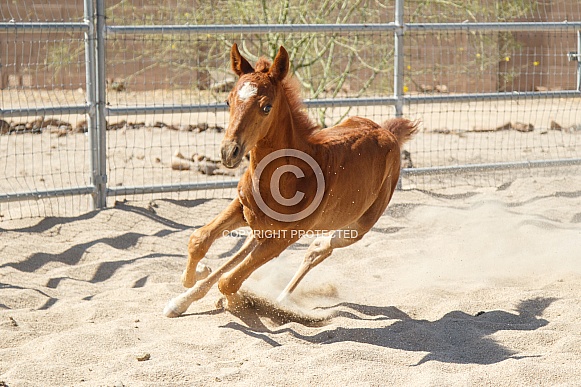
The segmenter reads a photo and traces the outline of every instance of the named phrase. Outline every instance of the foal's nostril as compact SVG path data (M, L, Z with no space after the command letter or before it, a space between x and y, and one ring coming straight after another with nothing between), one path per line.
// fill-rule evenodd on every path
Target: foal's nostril
M239 145L235 145L232 150L232 154L231 152L232 158L236 159L238 156L240 152L240 147Z
M232 168L238 165L243 154L243 147L233 141L228 141L223 143L221 150L222 161L224 165L228 168Z

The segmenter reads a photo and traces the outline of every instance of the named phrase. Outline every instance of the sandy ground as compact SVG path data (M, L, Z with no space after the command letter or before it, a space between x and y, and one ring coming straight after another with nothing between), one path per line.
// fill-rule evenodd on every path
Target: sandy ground
M371 231L358 244L339 250L306 277L286 307L298 314L322 318L318 324L283 316L275 304L232 314L215 306L220 294L215 288L203 299L193 304L182 318L170 319L161 315L166 302L183 290L179 278L185 263L186 244L191 231L207 222L227 204L227 199L133 202L71 218L38 218L2 221L0 233L0 386L182 386L207 385L262 386L347 385L482 386L579 385L581 373L581 179L577 173L554 173L551 177L521 178L499 188L458 189L441 192L410 190L397 192L388 210ZM309 240L302 240L251 276L243 288L273 301L300 262ZM214 269L242 243L242 236L219 239L203 261Z

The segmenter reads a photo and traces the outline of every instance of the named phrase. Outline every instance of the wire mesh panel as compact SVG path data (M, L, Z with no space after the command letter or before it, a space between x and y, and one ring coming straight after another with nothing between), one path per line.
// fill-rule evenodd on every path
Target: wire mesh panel
M578 90L579 62L570 60L568 53L578 51L578 28L544 30L540 28L515 31L489 29L458 31L453 29L425 32L413 30L406 33L404 89L411 100L434 97L446 102L446 97L465 96L457 102L410 104L406 106L406 115L421 118L424 131L409 145L414 167L460 166L485 164L524 163L529 161L577 159L581 156L580 115L577 100L562 98L565 92ZM451 2L446 5L431 1L406 1L406 21L410 23L537 22L543 23L579 20L581 8L577 1L530 1L513 2ZM480 184L500 186L522 171L508 169L504 172L456 175L448 184L457 185L463 176L467 179L462 183L471 185ZM423 176L413 178L411 184L422 188L442 186L442 177ZM497 99L486 99L486 95L497 95Z
M86 116L83 111L86 104L86 69L84 29L81 23L83 19L83 1L63 2L28 1L24 2L5 2L0 5L1 22L8 23L8 27L13 23L45 23L43 28L4 28L0 30L0 105L2 112L0 119L0 194L6 200L0 201L0 216L10 218L26 216L75 214L90 209L89 195L65 194L61 191L58 198L46 193L67 190L77 186L77 191L89 192L90 169L89 165ZM73 25L62 27L64 23L78 23ZM37 199L23 201L18 198Z
M0 18L2 21L23 22L82 22L84 13L84 5L82 0L68 1L40 0L13 1L10 0L2 2L0 6Z

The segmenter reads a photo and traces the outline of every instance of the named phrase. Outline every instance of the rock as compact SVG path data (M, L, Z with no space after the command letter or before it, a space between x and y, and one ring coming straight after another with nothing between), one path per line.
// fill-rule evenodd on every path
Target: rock
M188 124L186 125L181 125L179 126L179 130L183 132L190 132L195 130L196 128L192 125Z
M494 128L484 127L474 126L471 131L472 132L494 132L499 131L508 130L512 128L512 122L508 122L504 124Z
M509 122L495 128L495 131L506 130L507 130L511 129L513 125L511 124L513 123Z
M126 120L123 120L117 123L107 125L107 130L116 130L123 129L126 125L127 124Z
M556 121L552 120L551 119L550 125L550 129L553 130L562 131L564 128L559 124Z
M174 154L173 156L178 158L181 159L185 160L186 159L183 155L178 149Z
M207 159L198 163L197 170L203 174L209 175L213 175L215 170L218 169L218 162L213 161L208 159Z
M109 90L113 90L119 92L125 91L126 89L125 82L122 80L118 79L108 78L106 81L106 86Z
M21 134L26 132L26 125L22 123L16 123L11 126L11 132L16 132L16 134Z
M191 158L192 161L196 162L200 162L206 159L207 157L204 155L196 153L194 153Z
M10 124L6 121L0 119L0 134L8 134L10 131Z
M76 124L74 131L76 133L84 133L88 132L88 124L87 120L82 120Z
M453 131L447 128L436 128L429 131L433 133L444 134L449 134L453 133Z
M138 129L142 128L146 126L144 122L140 122L136 123L127 123L126 127L129 129Z
M184 159L182 154L182 157L173 156L172 158L171 165L172 170L190 170L192 165L191 166L192 163L188 160Z
M534 130L534 125L530 123L514 122L508 122L495 128L491 128L473 127L472 132L492 132L508 130L515 130L521 132L530 132Z
M448 89L447 85L446 85L440 84L442 85L436 85L435 88L436 92L441 93L449 93L449 89Z
M534 126L533 125L529 123L527 124L519 122L516 122L512 124L512 128L517 131L522 132L530 132L534 130Z
M545 92L549 91L549 88L544 86L535 86L534 90L538 92Z
M228 176L232 176L234 177L238 175L237 170L237 169L231 170L233 169L218 168L212 173L215 175Z
M151 356L149 353L146 353L136 356L136 359L139 361L145 361L150 360Z
M198 123L196 127L198 131L198 132L202 132L206 131L209 127L207 123Z
M425 84L421 84L419 87L421 92L428 93L430 93L434 91L434 87L430 85Z
M56 133L57 135L57 137L63 137L68 135L69 131L66 127L59 127Z
M68 122L53 118L45 119L44 118L40 121L39 128L44 128L48 126L49 125L57 126L62 127L60 126L65 126L69 128L69 130L72 130L72 124L68 123Z

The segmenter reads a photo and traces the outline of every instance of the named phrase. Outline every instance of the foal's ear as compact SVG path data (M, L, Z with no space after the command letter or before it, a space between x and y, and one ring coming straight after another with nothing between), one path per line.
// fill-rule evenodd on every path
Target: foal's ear
M275 58L274 61L269 70L269 75L277 81L282 81L286 76L288 72L289 68L289 56L285 48L281 46L278 53Z
M242 76L244 74L255 72L253 68L250 64L239 52L238 47L236 43L234 43L231 49L231 63L232 69L238 76Z

